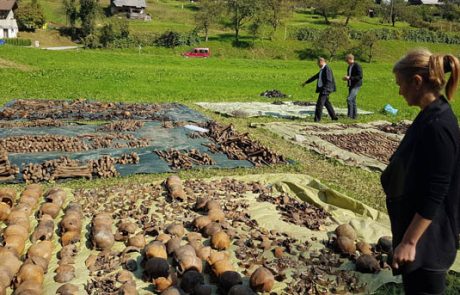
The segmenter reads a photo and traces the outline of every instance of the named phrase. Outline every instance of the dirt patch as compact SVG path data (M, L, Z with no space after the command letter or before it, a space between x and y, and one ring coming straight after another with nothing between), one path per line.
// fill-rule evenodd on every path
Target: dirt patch
M10 68L19 70L25 72L34 70L34 68L28 65L26 65L15 62L1 58L0 59L0 68Z

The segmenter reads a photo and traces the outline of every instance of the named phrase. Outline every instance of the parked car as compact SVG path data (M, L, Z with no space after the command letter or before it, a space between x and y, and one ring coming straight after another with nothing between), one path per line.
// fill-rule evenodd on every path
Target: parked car
M209 48L195 48L182 54L185 57L195 57L206 58L210 57L211 53Z

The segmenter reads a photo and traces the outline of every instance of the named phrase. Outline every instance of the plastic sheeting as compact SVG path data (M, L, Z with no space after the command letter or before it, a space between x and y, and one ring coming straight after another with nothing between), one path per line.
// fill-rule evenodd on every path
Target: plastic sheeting
M392 124L384 121L377 121L377 122L347 125L343 124L329 124L307 123L276 122L270 123L257 123L251 124L252 127L263 128L275 133L284 139L318 153L334 159L343 164L360 167L367 170L378 171L383 171L387 164L369 155L359 154L341 148L321 138L320 135L330 134L335 135L359 133L365 131L371 131L383 135L389 139L399 142L402 139L403 135L384 132L378 129L382 125Z
M166 150L172 148L179 150L188 150L195 149L206 153L215 161L215 165L203 165L193 166L205 169L210 168L228 168L255 167L249 161L243 160L231 160L223 153L212 153L202 144L207 144L212 142L209 138L205 137L192 138L188 135L194 132L188 128L179 126L172 128L164 128L161 122L155 121L150 122L145 122L143 127L133 132L122 132L125 134L133 135L136 139L143 138L149 140L149 146L140 148L104 148L79 152L61 152L57 151L53 152L29 153L9 153L9 159L11 163L21 168L24 163L41 163L47 160L57 159L62 156L66 156L72 159L79 160L84 162L90 160L99 158L105 155L109 155L113 157L120 157L122 154L136 152L140 158L139 164L115 165L121 176L144 173L156 173L173 172L166 162L153 152L156 150ZM99 131L100 125L90 124L86 125L70 124L59 127L4 128L0 128L0 139L11 136L30 135L46 135L48 134L75 137L87 134L95 134L104 135L105 132ZM18 182L22 181L22 176L20 173L13 182ZM113 142L122 144L127 142L121 140L116 140ZM82 140L89 145L91 144L88 140L83 138Z
M259 102L233 102L211 103L203 102L195 103L199 106L212 111L230 116L241 117L257 117L264 116L280 118L305 118L313 116L315 111L315 106L311 105L305 106L297 105L292 102L283 102L283 104L278 104ZM347 115L347 109L341 108L334 108L336 113L340 115ZM364 115L372 114L373 113L359 109L357 114ZM326 116L326 111L324 108L323 112Z

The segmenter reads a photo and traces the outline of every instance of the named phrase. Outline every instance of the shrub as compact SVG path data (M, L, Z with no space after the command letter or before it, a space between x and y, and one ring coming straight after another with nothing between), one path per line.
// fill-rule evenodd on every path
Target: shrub
M181 35L177 32L171 31L167 31L161 35L155 40L155 44L158 46L162 47L173 48L182 45L182 40Z
M307 28L302 28L298 29L295 33L295 37L297 40L304 41L314 41L318 39L320 35L321 31L322 30L311 28L305 27Z
M5 39L5 44L7 44L15 46L30 46L32 45L32 41L29 39L25 39L16 38L12 39Z
M378 40L400 40L416 42L441 43L450 44L460 44L460 34L456 33L447 34L448 33L431 30L425 28L396 30L395 29L381 28L383 29L361 30L352 30L348 32L349 38L353 40L362 40L363 36L370 33L375 35ZM321 39L321 34L324 34L325 30L330 30L331 28L321 30L309 28L299 28L294 34L295 39L303 41L317 41Z

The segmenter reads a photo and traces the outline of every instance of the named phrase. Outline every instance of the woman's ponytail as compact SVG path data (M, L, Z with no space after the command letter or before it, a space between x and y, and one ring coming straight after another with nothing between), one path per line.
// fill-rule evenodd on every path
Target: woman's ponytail
M443 72L445 73L449 73L450 71L450 77L446 85L445 90L446 95L449 100L453 100L454 94L458 86L459 81L459 77L460 67L459 61L455 56L451 55L445 55L443 58Z

